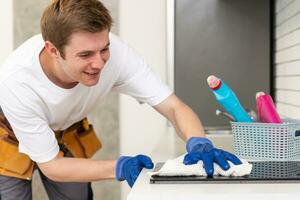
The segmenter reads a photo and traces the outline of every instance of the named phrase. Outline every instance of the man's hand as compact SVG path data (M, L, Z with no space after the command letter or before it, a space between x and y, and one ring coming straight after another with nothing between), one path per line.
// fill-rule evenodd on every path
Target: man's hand
M188 153L186 155L183 162L187 165L195 164L200 160L202 160L204 165L205 170L208 176L212 176L214 171L213 164L213 162L215 162L224 170L226 170L230 168L230 166L227 160L231 161L234 165L242 164L242 163L239 158L232 154L223 150L215 148L210 140L206 138L198 137L192 137L187 141L186 148Z
M117 160L116 169L116 176L117 180L122 181L126 180L130 187L132 187L141 171L144 167L148 169L152 169L153 168L153 164L152 160L148 156L142 155L138 155L134 157L126 156L122 156Z

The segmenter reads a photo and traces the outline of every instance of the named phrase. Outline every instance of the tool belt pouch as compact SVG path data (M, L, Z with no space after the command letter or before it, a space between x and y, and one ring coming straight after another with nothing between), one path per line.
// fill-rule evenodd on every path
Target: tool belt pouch
M91 158L102 146L102 145L95 132L92 125L86 125L87 122L85 118L83 121L79 122L81 126L77 126L75 129L71 127L70 129L65 130L62 137L61 142L70 152L74 157L87 158Z
M13 141L9 141L11 140L8 135L2 135L0 139L0 174L6 176L10 176L23 179L30 180L32 177L33 170L34 164L28 156L18 151L18 147Z
M79 141L83 148L86 156L88 158L92 157L102 146L102 145L96 134L92 125L89 125L88 129L87 129L82 132L80 132L77 134Z

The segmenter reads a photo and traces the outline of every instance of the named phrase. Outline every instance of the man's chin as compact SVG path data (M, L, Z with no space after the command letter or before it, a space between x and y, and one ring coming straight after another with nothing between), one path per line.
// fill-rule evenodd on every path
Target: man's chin
M96 85L99 81L99 79L98 79L94 81L83 81L82 84L88 87L91 87Z

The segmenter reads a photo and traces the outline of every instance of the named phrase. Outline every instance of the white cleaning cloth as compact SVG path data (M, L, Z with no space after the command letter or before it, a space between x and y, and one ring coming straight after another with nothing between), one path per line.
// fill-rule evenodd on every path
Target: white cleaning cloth
M196 164L191 165L187 165L183 164L184 155L181 156L175 159L171 159L166 162L159 171L153 172L148 172L149 175L170 176L207 176L207 175L203 166L203 162L201 160ZM214 175L227 176L240 176L249 175L251 172L252 168L252 164L249 163L245 160L240 159L243 163L239 165L235 165L229 161L227 162L230 164L230 168L228 170L224 171L218 164L214 163Z

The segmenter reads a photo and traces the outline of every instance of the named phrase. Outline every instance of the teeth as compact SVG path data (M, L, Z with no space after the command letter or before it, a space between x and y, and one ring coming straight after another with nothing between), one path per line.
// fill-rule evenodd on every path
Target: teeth
M98 73L98 72L93 73L85 72L90 75L94 75Z

